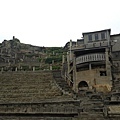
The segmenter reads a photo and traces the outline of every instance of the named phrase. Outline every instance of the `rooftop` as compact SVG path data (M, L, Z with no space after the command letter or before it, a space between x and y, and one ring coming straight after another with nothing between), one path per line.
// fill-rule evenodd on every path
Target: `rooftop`
M111 30L112 29L106 29L98 31L88 32L82 33L83 37L84 35L85 34L90 34L94 33L99 32L109 31L110 34Z

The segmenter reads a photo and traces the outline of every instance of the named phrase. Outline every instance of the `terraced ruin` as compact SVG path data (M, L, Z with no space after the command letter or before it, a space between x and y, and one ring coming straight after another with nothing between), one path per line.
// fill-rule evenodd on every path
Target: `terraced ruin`
M120 62L119 51L118 47L108 46L107 42L107 38L104 40L92 43L83 44L84 39L86 40L86 38L73 42L71 41L66 44L64 48L60 48L54 47L50 48L40 47L29 45L24 44L20 42L17 38L13 37L13 39L9 41L5 40L0 44L0 108L0 120L119 120L120 116ZM119 35L111 36L111 41L120 37ZM104 32L109 35L110 30L104 30ZM96 33L101 35L101 30ZM85 33L86 36L89 33ZM92 34L94 35L94 31Z
M24 120L30 120L37 119L44 120L42 119L49 120L54 120L52 119L58 120L62 119L63 120L71 120L86 119L91 118L88 120L94 119L97 117L98 120L110 119L117 120L118 118L120 108L117 105L119 104L118 100L115 99L112 93L109 96L98 93L93 92L91 91L87 91L82 94L77 94L68 86L67 82L63 81L61 76L61 72L59 71L42 71L32 72L28 71L24 72L14 72L10 71L12 72L1 72L0 75L0 119L9 120L7 119Z
M72 120L73 115L74 116L77 115L77 107L79 107L75 104L77 103L79 106L79 102L76 102L74 100L72 97L72 93L67 94L69 93L64 94L62 90L57 86L56 79L53 79L53 71L46 71L32 72L26 71L28 72L14 72L10 71L12 72L1 72L0 75L0 118L7 119L12 119L17 116L18 116L19 119L28 119L28 116L39 117L36 119L43 119L44 116L46 120L47 119L49 119L45 117L63 117L65 116L65 118L70 116ZM7 117L7 116L11 116L12 117ZM29 119L33 119L31 118L29 118Z

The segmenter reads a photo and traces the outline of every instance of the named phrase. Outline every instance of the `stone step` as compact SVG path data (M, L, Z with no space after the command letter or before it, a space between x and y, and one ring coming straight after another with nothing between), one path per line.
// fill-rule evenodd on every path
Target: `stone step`
M64 79L61 77L61 73L59 72L55 73L53 73L53 75L54 79L57 84L61 89L62 91L70 94L73 94L74 92Z
M61 99L59 98L66 99L68 98L67 94L66 96L62 94L62 91L58 88L54 82L54 80L52 72L50 73L35 73L35 74L31 72L32 73L18 74L13 72L12 74L8 74L2 73L4 74L0 74L0 102L25 102L25 101L29 102L38 101L42 99L47 99L56 98Z

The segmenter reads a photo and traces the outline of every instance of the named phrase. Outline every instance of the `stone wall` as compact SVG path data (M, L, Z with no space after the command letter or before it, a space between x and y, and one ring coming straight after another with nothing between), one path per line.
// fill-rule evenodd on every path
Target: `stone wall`
M111 81L110 81L108 76L100 76L100 71L105 71L105 69L103 68L100 68L96 69L88 70L84 71L80 71L76 73L76 79L77 77L76 82L76 86L78 86L78 84L82 81L86 81L90 89L93 89L91 88L96 87L97 90L98 88L98 91L104 91L105 92L106 91L107 92L111 90L112 85Z
M113 40L112 45L112 50L113 52L118 51L120 51L120 34L116 35L112 35L110 38L112 42ZM114 42L114 40L117 40L117 42Z

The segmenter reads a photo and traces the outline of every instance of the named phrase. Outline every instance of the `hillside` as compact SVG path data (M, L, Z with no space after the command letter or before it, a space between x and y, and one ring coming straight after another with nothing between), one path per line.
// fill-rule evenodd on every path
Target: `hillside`
M19 39L18 39L13 36L13 39L9 40L5 40L1 43L0 44L0 69L4 71L8 71L25 70L23 71L30 70L47 70L51 69L56 70L54 69L59 69L61 68L62 56L62 55L64 51L62 47L43 47L35 46L27 44L21 43Z

